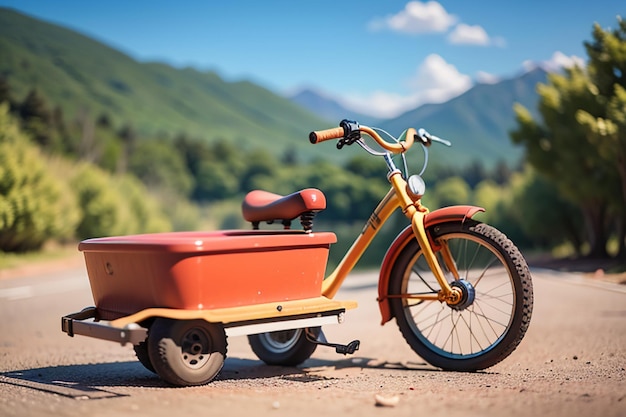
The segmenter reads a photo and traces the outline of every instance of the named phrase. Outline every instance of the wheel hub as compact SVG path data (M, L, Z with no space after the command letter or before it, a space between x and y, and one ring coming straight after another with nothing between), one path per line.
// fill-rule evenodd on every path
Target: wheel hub
M193 369L202 367L208 360L210 356L209 352L210 342L207 336L201 331L197 329L193 329L184 335L181 352L183 361L188 367Z
M475 290L472 284L468 280L463 279L453 281L450 285L454 291L455 288L460 294L460 296L455 303L447 303L453 309L459 311L463 310L473 304L475 297Z

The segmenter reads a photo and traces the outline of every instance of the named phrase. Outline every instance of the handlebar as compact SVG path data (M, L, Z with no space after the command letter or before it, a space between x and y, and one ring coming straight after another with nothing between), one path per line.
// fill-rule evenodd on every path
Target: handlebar
M337 127L336 128L326 129L318 131L314 131L309 134L309 139L312 144L316 144L325 141L333 139L339 139L344 137L344 127Z
M364 133L371 137L384 149L392 153L404 153L414 144L415 140L419 140L420 137L415 129L410 128L405 132L404 141L400 141L396 143L391 143L381 138L379 134L371 128L366 126L360 126L359 123L343 120L339 127L317 131L314 131L309 134L309 139L312 144L316 144L325 141L335 139L340 139L339 145L340 147L346 144L352 144L361 138L361 133Z

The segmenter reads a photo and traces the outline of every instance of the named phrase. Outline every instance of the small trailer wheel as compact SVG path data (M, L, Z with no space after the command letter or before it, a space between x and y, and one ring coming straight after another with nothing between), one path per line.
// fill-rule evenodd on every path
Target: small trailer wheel
M143 341L138 344L133 346L136 356L140 363L149 371L153 373L156 373L155 369L151 362L149 355L147 341Z
M294 329L290 330L285 330L248 335L249 344L257 357L269 365L290 366L296 366L309 359L316 349L317 345L307 339L305 329ZM315 338L322 332L320 326L309 329Z
M225 332L221 325L200 320L175 320L163 318L157 318L151 327L148 338L148 350L150 361L156 372L161 378L170 384L180 386L203 385L214 379L222 368L226 355L226 349L227 345Z

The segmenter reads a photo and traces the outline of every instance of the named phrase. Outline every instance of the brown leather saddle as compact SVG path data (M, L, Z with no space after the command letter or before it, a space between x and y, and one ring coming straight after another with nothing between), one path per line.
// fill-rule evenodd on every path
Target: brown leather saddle
M242 204L242 211L244 219L252 223L253 229L259 230L259 223L263 221L271 224L276 221L281 221L285 229L290 229L291 221L299 217L302 225L305 231L311 231L314 217L316 213L326 208L326 199L324 194L319 189L309 188L284 196L260 190L255 190L248 193L245 197Z

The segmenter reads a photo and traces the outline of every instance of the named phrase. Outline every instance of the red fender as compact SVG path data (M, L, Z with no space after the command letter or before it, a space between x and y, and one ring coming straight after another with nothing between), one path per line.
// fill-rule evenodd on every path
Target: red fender
M378 287L378 299L382 320L381 325L391 320L392 316L388 299L387 294L391 271L399 255L404 248L414 237L412 227L408 226L395 239L387 251L381 266ZM471 218L478 212L485 212L484 208L466 205L461 205L442 208L429 213L424 218L425 228L427 229L435 225L448 222L459 222L463 223L466 219Z

